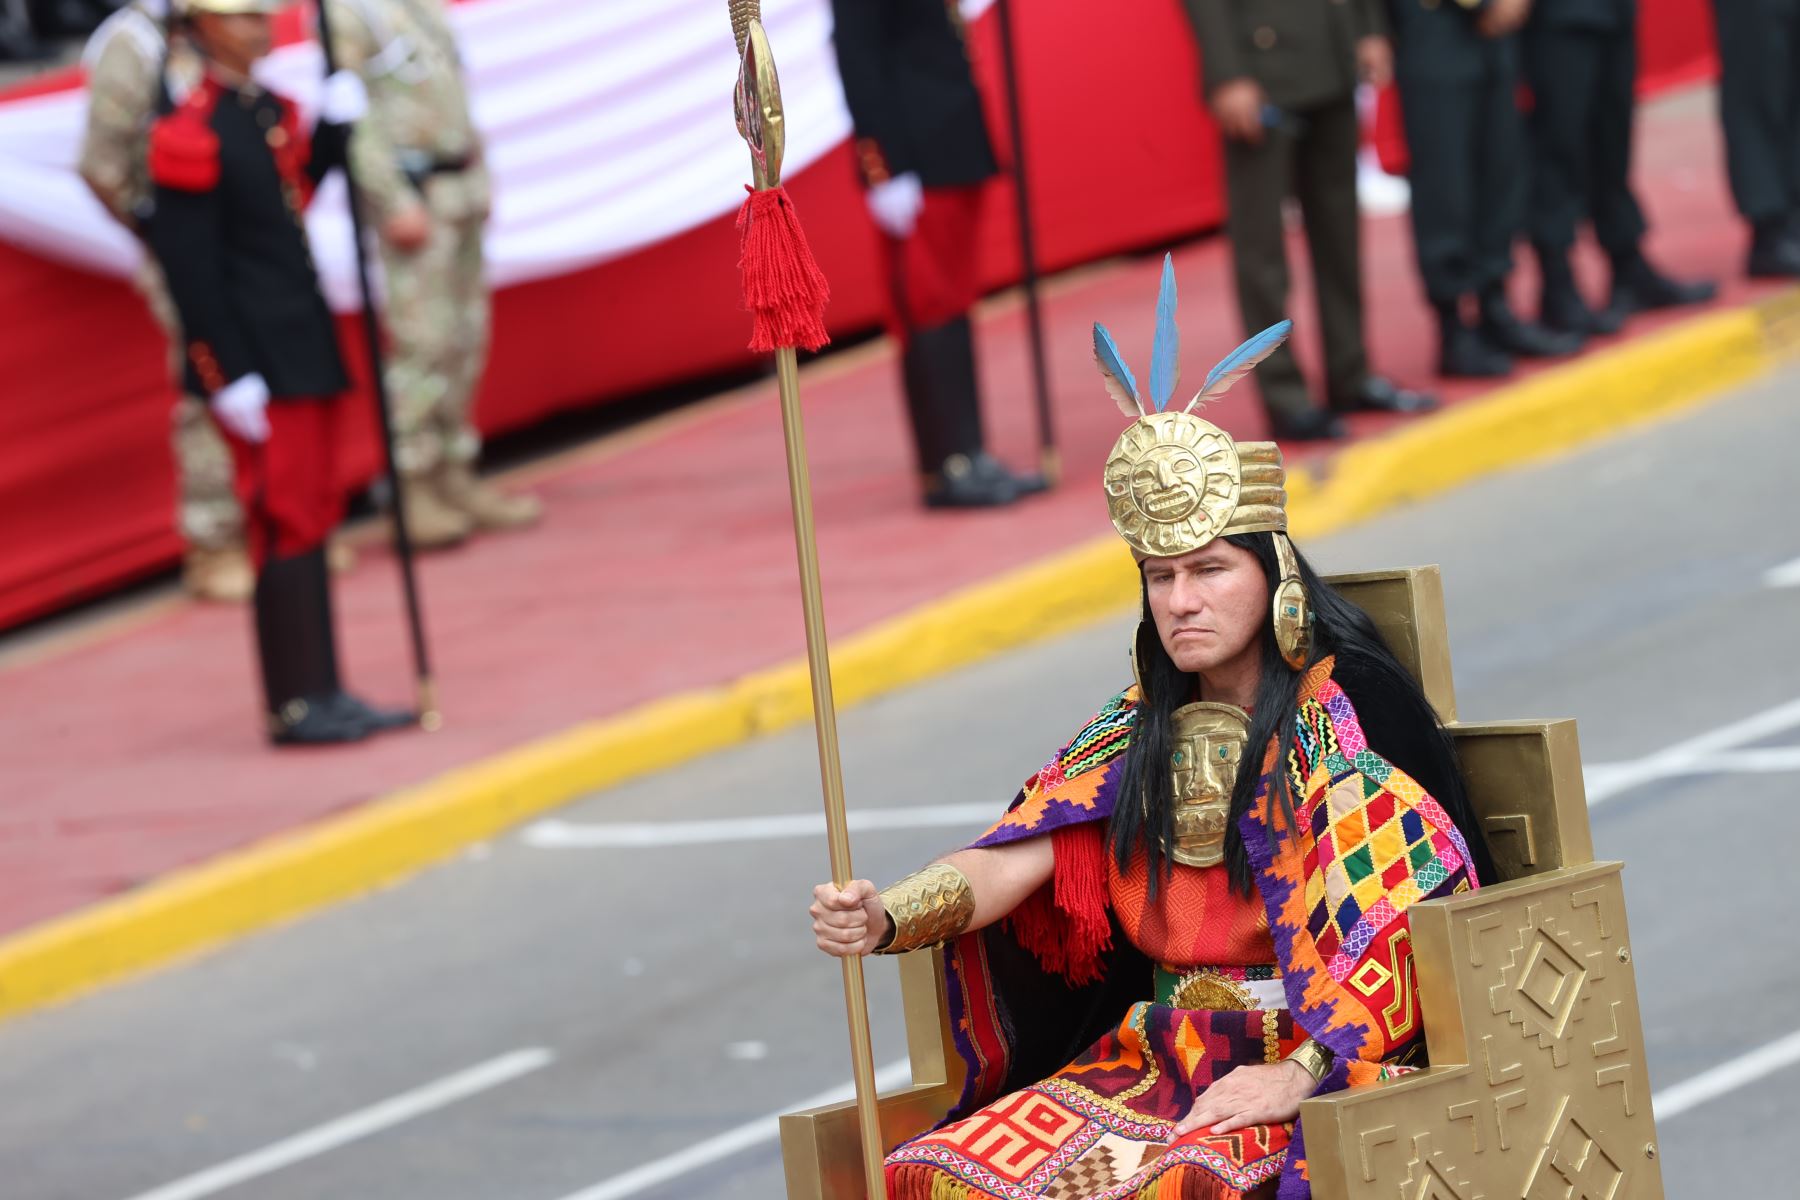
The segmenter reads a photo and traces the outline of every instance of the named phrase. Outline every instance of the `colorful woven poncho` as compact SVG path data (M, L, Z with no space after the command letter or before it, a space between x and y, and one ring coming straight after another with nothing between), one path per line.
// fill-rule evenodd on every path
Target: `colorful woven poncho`
M1300 689L1294 750L1285 764L1298 827L1269 812L1273 746L1265 753L1257 803L1240 824L1273 943L1288 1009L1263 1013L1191 1011L1150 1003L1154 965L1126 936L1110 904L1105 826L1115 804L1138 701L1135 687L1116 696L1026 785L1003 818L972 845L988 848L1049 833L1055 852L1054 878L1002 923L957 939L947 954L955 1046L969 1069L963 1095L943 1125L889 1154L889 1190L897 1200L1231 1200L1279 1178L1280 1200L1303 1200L1311 1194L1299 1128L1263 1125L1221 1137L1202 1130L1170 1144L1171 1129L1206 1086L1237 1065L1269 1061L1310 1035L1337 1056L1320 1093L1382 1079L1421 1041L1407 912L1413 903L1477 886L1468 847L1447 812L1411 778L1372 750L1329 657L1308 670Z

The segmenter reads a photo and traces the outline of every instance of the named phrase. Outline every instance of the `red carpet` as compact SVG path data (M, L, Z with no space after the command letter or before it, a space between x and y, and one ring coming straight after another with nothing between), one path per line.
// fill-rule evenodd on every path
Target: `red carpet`
M0 673L0 930L14 930L129 889L168 871L328 816L448 769L670 693L714 685L803 653L778 413L772 383L717 400L660 426L576 452L532 480L550 513L540 530L481 541L423 564L424 596L448 725L438 735L402 734L353 748L276 753L259 740L246 614L184 605ZM1086 328L1096 318L1112 328L1133 363L1147 362L1158 261L1148 258L1101 265L1055 282L1047 296L1058 420L1068 479L1060 492L996 514L928 515L916 506L892 355L885 345L826 360L804 374L829 625L837 637L1108 530L1096 479L1121 420L1092 367ZM1722 305L1759 295L1740 279L1744 236L1728 202L1711 102L1687 95L1641 114L1639 187L1655 231L1648 249L1675 273L1724 276ZM1375 367L1409 384L1429 382L1434 348L1403 218L1367 225L1368 302ZM392 703L406 698L409 671L396 576L386 553L374 550L337 590L349 677L368 697ZM1022 314L1008 302L982 320L980 334L993 444L1017 465L1031 462L1034 443ZM1213 238L1178 250L1185 379L1194 380L1238 339L1224 242ZM1247 386L1208 414L1241 436L1264 432L1253 394ZM1309 292L1294 303L1303 360L1316 362ZM1633 321L1629 336L1643 337L1684 314ZM1357 435L1378 433L1386 418L1358 418ZM1478 390L1461 385L1445 395L1463 401Z

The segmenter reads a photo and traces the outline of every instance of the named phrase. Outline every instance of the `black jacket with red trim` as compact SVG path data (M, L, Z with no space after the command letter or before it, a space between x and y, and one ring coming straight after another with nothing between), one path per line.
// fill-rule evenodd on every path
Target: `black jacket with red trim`
M180 317L189 388L204 396L249 373L260 373L277 399L331 397L349 387L334 319L321 293L304 226L304 211L319 180L347 157L348 127L322 123L308 135L291 103L259 88L235 90L209 75L181 104L151 127L149 158L154 205L146 237L163 270Z
M859 165L866 184L911 172L917 173L926 188L974 185L995 175L997 168L979 93L975 85L954 0L833 0L835 47L846 100L856 134Z

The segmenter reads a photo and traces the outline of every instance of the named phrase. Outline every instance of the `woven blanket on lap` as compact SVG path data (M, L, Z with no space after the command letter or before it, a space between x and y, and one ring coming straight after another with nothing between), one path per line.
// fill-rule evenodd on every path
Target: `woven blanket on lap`
M897 1200L1234 1200L1280 1176L1290 1138L1289 1126L1258 1126L1221 1136L1197 1131L1171 1143L1172 1126L1187 1112L1200 1091L1240 1063L1278 1059L1301 1041L1287 1012L1199 1012L1140 1002L1129 1009L1122 1023L1048 1079L1012 1093L895 1150L888 1159L889 1192Z

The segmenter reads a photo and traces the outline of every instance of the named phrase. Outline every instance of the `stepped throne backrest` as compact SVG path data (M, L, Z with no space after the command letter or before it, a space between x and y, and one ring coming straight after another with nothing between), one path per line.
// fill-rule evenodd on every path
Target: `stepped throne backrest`
M1415 1074L1305 1102L1302 1111L1316 1200L1659 1200L1663 1196L1619 864L1594 862L1574 721L1533 720L1469 723L1458 721L1440 576L1435 566L1334 576L1329 582L1371 616L1397 657L1416 677L1456 740L1470 794L1502 877L1476 892L1411 908L1416 987L1432 1066ZM913 1085L880 1097L882 1131L890 1146L940 1121L961 1091L963 1068L952 1046L942 953L934 950L899 958ZM789 1200L850 1200L864 1196L855 1108L846 1103L785 1115L780 1124Z

